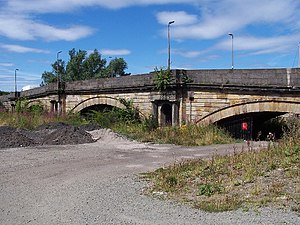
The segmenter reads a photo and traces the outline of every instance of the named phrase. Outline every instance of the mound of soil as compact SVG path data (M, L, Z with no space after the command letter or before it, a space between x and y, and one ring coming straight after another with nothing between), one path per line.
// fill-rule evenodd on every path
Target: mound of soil
M26 136L26 135L23 130L10 127L6 126L2 126L1 128L0 126L0 148L8 148L19 147L34 146L40 144L34 140Z
M88 133L84 130L80 128L71 126L65 126L67 127L60 128L45 136L43 144L52 145L56 145L73 144L77 144L90 143L95 141L92 137L92 135Z
M87 133L85 129L80 127L76 127L62 123L51 123L51 124L40 126L34 131L23 129L18 129L6 126L0 126L0 148L6 148L23 147L41 145L54 145L77 144L90 143L95 141L91 134ZM99 126L89 125L91 126L87 126L87 130L91 130L95 128L99 129Z

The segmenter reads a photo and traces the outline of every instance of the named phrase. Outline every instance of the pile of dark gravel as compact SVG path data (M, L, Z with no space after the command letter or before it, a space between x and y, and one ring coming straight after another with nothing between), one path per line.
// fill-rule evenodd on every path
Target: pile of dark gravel
M35 140L28 137L26 135L23 129L18 129L6 126L2 126L1 128L0 126L0 148L8 148L19 147L34 146L40 144L35 141Z
M77 144L90 143L95 141L90 134L85 131L88 130L98 129L100 127L93 125L87 126L88 129L85 129L85 127L75 127L67 124L61 123L51 123L51 124L39 126L37 129L33 130L19 129L6 126L0 126L0 148L6 148L23 147L41 145L54 145Z
M49 134L45 136L43 144L50 145L55 145L74 144L78 144L89 143L94 142L94 141L91 135L81 128L80 127L66 126L55 130Z

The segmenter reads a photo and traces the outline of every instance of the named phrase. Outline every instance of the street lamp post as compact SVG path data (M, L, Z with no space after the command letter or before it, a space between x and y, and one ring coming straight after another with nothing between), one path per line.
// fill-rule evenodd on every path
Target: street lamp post
M20 69L15 69L14 79L15 89L15 98L19 97L17 95L17 81L16 83L17 71Z
M168 71L170 71L170 25L174 23L176 21L170 21L168 24Z
M231 36L231 48L232 62L232 69L234 69L234 56L233 43L234 35L231 33L227 34L230 36Z
M60 83L59 68L59 54L63 51L58 51L56 57L57 55L56 59L56 63L57 63L56 67L57 79L57 87L58 97L57 110L57 114L60 115L61 107L60 103L61 104L60 88Z

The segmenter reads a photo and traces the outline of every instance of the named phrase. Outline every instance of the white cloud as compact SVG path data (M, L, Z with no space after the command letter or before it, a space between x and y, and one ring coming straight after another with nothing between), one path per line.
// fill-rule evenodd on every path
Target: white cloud
M298 41L299 39L300 41L300 34L296 35L292 35L273 37L251 37L247 36L237 37L234 38L234 48L235 50L244 51L251 51L253 55L254 54L264 54L280 52L286 52L293 48L297 47ZM228 40L224 40L219 43L215 46L214 45L214 49L220 49L227 50L231 49L231 42L228 37Z
M131 54L131 51L126 49L114 49L116 50L110 49L102 49L100 52L101 54L109 56L123 55L127 55Z
M10 52L23 53L49 53L49 51L47 50L33 48L21 46L19 45L0 44L0 48L2 48Z
M241 31L249 26L253 26L279 24L283 24L287 27L294 23L295 24L299 21L300 17L298 16L299 2L295 0L242 0L244 1L236 0L222 0L218 1L208 1L198 2L201 6L202 10L199 16L195 17L195 15L190 15L181 11L178 12L162 12L157 14L157 19L159 23L166 22L166 18L171 18L176 21L177 20L174 15L178 14L179 21L185 14L185 18L193 19L193 23L189 24L183 24L183 26L174 26L172 33L172 37L179 39L215 39L230 32ZM196 17L199 19L195 22Z
M194 39L199 40L203 39L212 40L218 39L225 36L228 32L243 34L235 40L235 49L242 50L251 51L256 54L261 54L271 52L285 51L291 48L291 46L299 36L297 33L300 27L300 16L299 14L300 4L299 0L186 0L83 0L66 0L62 1L48 0L1 0L0 13L0 36L4 36L10 38L20 40L31 40L42 39L48 41L55 41L59 40L70 41L75 41L93 34L94 30L89 26L76 25L64 27L60 27L37 20L38 15L48 13L57 13L70 12L83 7L100 7L116 9L133 6L159 5L168 4L188 4L196 5L195 9L199 9L199 13L191 13L183 11L164 11L156 13L156 18L159 23L165 25L171 20L175 20L175 24L172 27L172 38L179 40ZM261 27L268 26L275 26L281 31L276 34L267 33L259 34L262 37L246 37L246 31L249 26L261 29ZM130 50L114 50L104 49L100 54L113 55L125 55L130 54ZM192 51L180 51L176 53L189 57L195 57L202 53L193 49ZM215 46L215 48L228 49L230 46L229 40L227 39ZM290 37L284 37L280 36L280 32L288 33ZM161 32L166 36L166 28Z
M199 56L203 54L205 52L192 50L191 51L178 49L171 49L172 53L172 54L179 55L183 57L190 58L194 58Z
M11 63L0 63L0 66L3 67L11 67L15 64Z
M66 28L59 28L49 25L43 23L37 22L27 16L21 15L10 15L5 13L5 14L0 15L0 35L6 36L6 37L18 40L34 40L38 38L42 38L44 40L51 41L62 40L69 41L73 41L87 36L93 33L93 29L83 26L74 26Z
M168 11L164 11L163 12L159 12L156 16L159 23L164 25L168 24L169 21L175 20L174 26L175 24L175 26L180 25L180 26L185 25L195 24L197 21L197 15L190 15L183 11L172 12Z
M154 5L152 4L160 5L164 4L189 3L198 3L203 1L199 0L147 0L95 0L66 0L62 1L50 0L25 0L27 1L21 0L11 0L7 2L7 8L14 11L36 13L60 12L64 12L73 10L82 7L87 7L96 6L108 8L113 9L117 9L137 5Z

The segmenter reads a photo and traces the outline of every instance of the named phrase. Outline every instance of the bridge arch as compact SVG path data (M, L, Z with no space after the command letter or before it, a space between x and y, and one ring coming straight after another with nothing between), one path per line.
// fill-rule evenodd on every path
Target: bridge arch
M119 99L107 96L98 96L90 98L82 101L73 107L70 111L71 112L75 113L79 112L85 108L96 105L106 105L123 109L125 108L125 105L120 102Z
M300 114L300 102L287 101L273 100L263 100L265 101L260 101L246 102L238 104L233 105L219 109L207 115L200 119L195 123L200 124L210 124L215 123L221 120L228 118L245 114L256 113L268 112L281 113L291 113Z
M30 100L32 101L27 101L25 104L26 107L30 107L34 105L39 105L44 107L44 105L42 101L40 100Z

